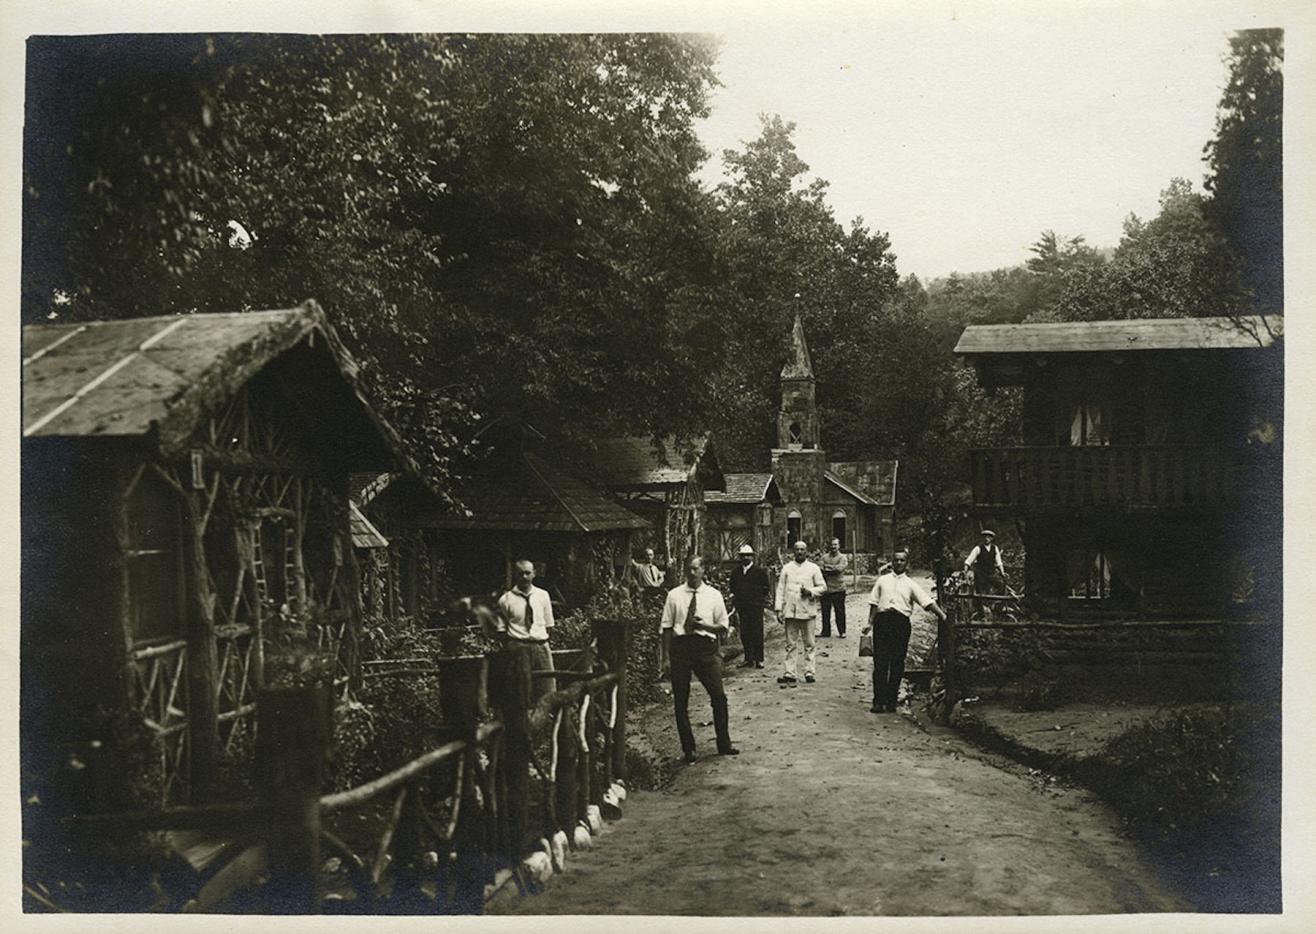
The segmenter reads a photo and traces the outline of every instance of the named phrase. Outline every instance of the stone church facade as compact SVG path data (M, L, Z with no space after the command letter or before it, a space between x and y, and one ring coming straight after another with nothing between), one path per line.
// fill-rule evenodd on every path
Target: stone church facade
M825 548L831 538L839 538L843 552L863 554L887 554L892 547L897 461L829 462L820 444L820 426L815 397L816 383L801 318L795 317L790 353L781 375L781 404L778 416L778 444L772 451L772 472L782 503L773 509L772 530L779 549L786 551L795 540L804 540L813 548Z

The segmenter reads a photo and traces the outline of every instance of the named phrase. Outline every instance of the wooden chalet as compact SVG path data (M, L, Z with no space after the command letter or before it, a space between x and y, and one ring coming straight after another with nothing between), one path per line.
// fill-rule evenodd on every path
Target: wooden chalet
M761 554L776 547L773 525L774 510L784 502L772 473L728 473L724 476L726 491L706 491L704 495L706 510L706 525L703 543L703 553L706 560L721 563L736 562L739 547L748 544Z
M706 491L725 491L725 481L713 447L706 434L687 441L668 436L657 441L647 436L625 436L605 438L599 442L592 465L602 480L626 507L649 520L649 528L639 546L653 548L665 558L669 568L683 565L688 555L703 553Z
M648 521L618 504L609 492L585 472L551 452L535 430L521 425L519 431L502 433L492 454L470 479L455 486L452 493L461 510L435 496L416 482L395 481L373 496L364 508L394 540L392 578L398 585L397 611L424 618L456 596L494 593L510 587L513 562L525 558L537 564L537 585L547 588L559 604L580 604L615 578L616 571L628 562L636 534L648 528Z
M977 326L966 328L954 351L972 364L985 388L1022 387L1023 436L1017 445L971 451L972 508L982 525L1018 521L1027 552L1026 591L1031 608L1047 617L1217 618L1251 614L1273 616L1281 594L1281 432L1283 421L1282 318L1200 318Z
M156 738L161 796L166 801L200 798L222 752L241 757L251 737L255 697L281 647L294 643L327 662L343 689L357 674L361 613L354 545L375 545L365 528L349 519L349 471L409 468L394 431L373 412L358 388L357 370L318 306L310 302L292 309L29 326L23 328L22 555L21 673L24 762L35 768L62 743L81 741L94 708L135 711Z

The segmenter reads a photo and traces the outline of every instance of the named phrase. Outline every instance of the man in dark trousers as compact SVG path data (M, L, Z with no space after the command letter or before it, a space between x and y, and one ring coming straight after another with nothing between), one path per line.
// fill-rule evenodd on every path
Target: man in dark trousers
M965 559L964 566L966 571L973 570L974 593L982 595L999 595L1005 593L1005 571L1000 549L994 545L995 532L990 529L983 529L981 533L981 543L973 548Z
M668 593L660 624L666 665L670 672L677 726L685 762L695 762L695 740L689 717L688 700L692 673L697 677L710 696L719 755L739 755L739 750L732 745L729 733L728 704L722 681L722 663L718 643L719 634L728 633L730 626L723 597L717 589L703 582L704 571L701 557L691 556L686 563L686 581Z
M831 617L834 611L836 619L837 634L839 638L845 638L846 630L846 616L845 603L847 594L844 579L848 564L847 556L841 553L839 539L834 538L830 541L828 550L821 557L818 563L822 572L827 588L821 599L822 628L819 636L828 639L831 635Z
M863 632L873 631L874 655L872 713L895 712L911 631L911 617L913 606L918 605L932 612L941 620L945 621L945 613L918 583L907 575L908 551L899 548L893 555L891 570L879 576L870 595L869 621Z
M740 634L745 657L738 667L764 669L764 610L769 598L769 579L765 570L756 563L754 549L748 543L739 548L740 565L731 572L729 585L732 595L734 608L739 618Z

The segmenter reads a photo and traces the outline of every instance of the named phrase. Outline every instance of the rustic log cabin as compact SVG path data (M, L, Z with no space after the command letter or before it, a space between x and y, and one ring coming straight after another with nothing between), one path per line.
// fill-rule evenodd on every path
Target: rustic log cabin
M441 500L418 482L403 479L384 484L379 481L363 490L363 509L393 541L387 578L397 590L390 616L405 614L425 619L457 596L495 593L512 586L512 563L523 558L536 563L538 585L548 589L559 606L583 604L601 588L611 584L630 558L635 536L650 527L647 520L621 506L600 482L553 451L541 434L526 424L513 424L491 433L492 451L467 480L453 487L453 498L460 507Z
M1017 521L1026 550L1025 586L1029 608L1052 619L1278 617L1281 583L1283 371L1282 318L1165 319L975 326L965 329L954 351L976 368L979 381L990 393L1001 387L1022 387L1023 435L1018 445L971 451L972 510L983 525Z
M706 519L703 555L707 561L726 564L736 562L739 548L748 543L759 555L776 548L777 544L773 529L774 508L782 506L783 501L773 475L769 473L726 473L725 478L726 491L705 491Z
M705 490L725 491L726 485L715 450L707 434L684 442L669 436L656 441L650 437L628 436L605 438L599 442L591 466L625 507L647 519L649 526L638 545L653 548L670 567L680 568L688 556L703 553L705 517Z
M35 769L67 743L80 741L98 710L130 712L146 724L156 746L159 795L166 802L205 798L220 756L241 757L250 749L255 693L265 680L271 651L295 642L327 666L342 691L357 677L361 610L354 544L366 544L349 522L348 479L350 470L412 469L393 430L372 410L358 387L357 369L319 307L312 302L293 309L28 326L23 329L22 555L21 688L24 764Z

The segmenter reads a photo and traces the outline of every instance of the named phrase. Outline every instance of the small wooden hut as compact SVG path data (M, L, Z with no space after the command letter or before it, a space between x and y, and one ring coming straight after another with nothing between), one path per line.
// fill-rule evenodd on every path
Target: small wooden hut
M395 544L388 580L396 583L395 609L423 617L456 595L485 594L510 586L512 562L523 558L537 563L537 584L548 588L558 603L580 604L615 578L615 569L628 563L636 534L648 528L647 520L620 506L606 489L579 467L556 454L532 427L514 424L499 433L492 455L464 482L453 488L453 498L462 505L460 512L412 480L379 485L364 508Z
M706 519L703 553L706 560L718 563L735 563L740 546L748 544L759 554L777 550L773 526L774 507L782 506L783 501L775 479L771 473L726 473L725 478L726 491L705 491Z
M657 441L650 437L628 436L605 438L599 442L593 464L599 475L627 508L647 518L650 524L646 544L662 554L669 567L679 568L690 554L702 554L705 513L704 493L708 490L725 491L726 485L714 448L706 434L684 442L670 436Z
M337 684L346 686L356 675L361 608L348 505L349 470L410 468L394 432L371 409L358 388L356 368L317 305L311 302L292 309L30 326L23 329L22 558L22 706L24 763L39 768L43 755L80 738L96 709L136 711L158 745L161 796L167 801L203 798L221 752L240 757L250 737L256 690L263 684L270 647L296 642L331 660Z

